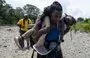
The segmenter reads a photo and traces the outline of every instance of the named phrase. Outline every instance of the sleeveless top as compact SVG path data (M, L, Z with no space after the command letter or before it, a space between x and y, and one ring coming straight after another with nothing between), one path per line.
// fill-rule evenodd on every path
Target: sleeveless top
M49 33L47 33L45 40L47 42L58 42L60 37L60 35L61 33L59 28L55 27L51 29Z

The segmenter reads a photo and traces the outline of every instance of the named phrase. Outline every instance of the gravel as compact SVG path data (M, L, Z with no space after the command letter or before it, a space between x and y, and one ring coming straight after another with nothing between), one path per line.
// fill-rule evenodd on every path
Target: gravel
M64 40L65 40L62 44L61 42L61 46L64 58L90 58L90 44L89 46L90 42L90 33L88 33L82 32L82 33L78 31L79 32L74 33L76 32L72 31L70 32L69 32L64 36ZM16 26L0 26L0 58L30 58L31 57L32 49L28 50L24 50L24 51L17 49L19 48L15 45L14 41L14 37L19 36L18 29L20 29ZM38 53L35 53L35 57L33 58L36 58L36 54Z

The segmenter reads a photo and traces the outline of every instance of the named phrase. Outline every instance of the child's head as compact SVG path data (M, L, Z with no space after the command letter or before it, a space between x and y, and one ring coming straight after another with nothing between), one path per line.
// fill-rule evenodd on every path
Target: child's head
M64 19L65 24L69 26L71 26L76 23L76 21L74 17L70 15L65 14L65 17L62 18L62 21Z
M45 8L43 13L41 17L41 19L42 21L45 16L49 16L51 22L56 23L59 19L60 21L60 19L62 15L62 7L60 3L56 1L54 2L49 6ZM42 17L43 17L43 18L42 19Z

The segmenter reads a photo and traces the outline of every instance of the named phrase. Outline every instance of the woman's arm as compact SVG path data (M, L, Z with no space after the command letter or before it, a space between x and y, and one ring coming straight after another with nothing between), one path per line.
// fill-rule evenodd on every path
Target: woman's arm
M67 27L65 31L64 29L64 36L68 31L69 33L70 27Z

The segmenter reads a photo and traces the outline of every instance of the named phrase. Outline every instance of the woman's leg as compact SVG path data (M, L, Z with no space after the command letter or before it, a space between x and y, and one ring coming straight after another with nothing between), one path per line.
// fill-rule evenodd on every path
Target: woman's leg
M46 55L43 55L37 54L37 58L46 58Z
M58 58L63 58L63 55L61 50L57 52L57 54Z
M59 58L63 58L63 54L60 46L58 46L59 48L58 47L59 50L57 52L57 57Z

